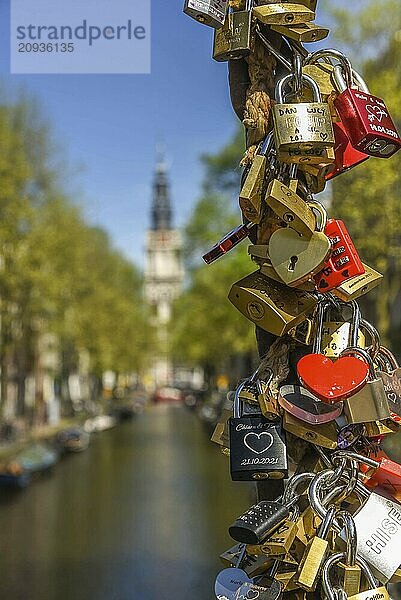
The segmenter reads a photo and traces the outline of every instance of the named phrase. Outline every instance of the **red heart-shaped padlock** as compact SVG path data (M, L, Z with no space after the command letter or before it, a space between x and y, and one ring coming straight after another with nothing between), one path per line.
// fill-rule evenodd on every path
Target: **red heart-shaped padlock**
M321 354L308 354L301 358L297 365L298 375L302 385L323 401L327 403L332 404L351 396L360 390L365 384L369 376L369 367L367 363L359 359L352 356L339 357L334 363L330 358L326 357Z

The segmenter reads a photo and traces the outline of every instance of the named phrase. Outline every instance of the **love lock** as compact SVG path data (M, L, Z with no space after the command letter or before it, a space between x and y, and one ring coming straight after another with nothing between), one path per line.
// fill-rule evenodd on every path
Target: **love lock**
M334 361L320 353L324 315L327 303L321 301L318 311L318 327L312 354L304 355L297 364L298 375L302 385L319 398L329 404L334 404L357 393L365 384L369 375L369 366L367 362L351 356L343 356ZM353 347L357 345L358 334L360 319L360 313L358 305L353 300L353 325L350 335L350 342Z
M240 393L247 382L243 382L236 390L234 404L234 417L230 419L230 468L232 480L246 480L250 481L260 479L274 478L279 479L287 477L287 454L285 442L285 435L282 429L281 421L270 421L264 418L262 414L242 415Z

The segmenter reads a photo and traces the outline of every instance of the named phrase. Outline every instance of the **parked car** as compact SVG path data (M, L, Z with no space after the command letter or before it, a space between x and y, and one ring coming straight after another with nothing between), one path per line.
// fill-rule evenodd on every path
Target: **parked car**
M152 399L155 404L167 402L171 402L182 403L182 392L178 388L168 387L163 387L156 390L154 394Z

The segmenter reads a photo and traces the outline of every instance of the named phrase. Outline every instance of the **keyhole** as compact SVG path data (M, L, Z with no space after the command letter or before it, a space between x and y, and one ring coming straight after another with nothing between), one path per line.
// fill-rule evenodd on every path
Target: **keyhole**
M290 258L290 263L288 267L288 271L294 271L295 269L296 264L298 260L298 256L295 255Z
M284 16L286 17L284 19L286 23L292 23L292 22L294 19L294 15L291 13L288 14Z

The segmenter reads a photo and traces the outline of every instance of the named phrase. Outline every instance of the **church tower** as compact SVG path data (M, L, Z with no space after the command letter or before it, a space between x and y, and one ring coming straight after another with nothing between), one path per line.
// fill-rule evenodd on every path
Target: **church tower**
M170 188L167 173L167 166L163 154L158 152L153 184L153 196L151 210L151 223L146 238L145 283L145 300L153 307L154 322L159 332L161 356L155 358L153 377L157 386L164 385L171 383L172 375L172 367L169 357L169 347L167 331L167 325L172 317L172 302L181 293L184 275L181 253L182 244L180 232L174 228L172 210L170 199Z

